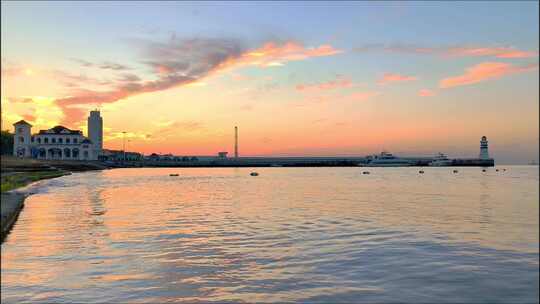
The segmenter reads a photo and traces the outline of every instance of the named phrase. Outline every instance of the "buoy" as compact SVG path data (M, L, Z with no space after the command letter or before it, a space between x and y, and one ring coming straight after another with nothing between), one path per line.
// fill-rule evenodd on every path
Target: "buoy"
M256 172L251 172L250 175L253 176L257 176L260 175Z
M419 173L422 174L425 172L422 170L420 170Z
M363 171L362 174L370 174L370 172L368 171Z
M499 172L499 169L496 169L496 172Z
M503 169L503 171L506 171L506 169Z
M453 170L453 173L458 173L458 170Z
M179 176L179 174L170 174L170 176Z
M486 172L486 169L482 169L482 172Z

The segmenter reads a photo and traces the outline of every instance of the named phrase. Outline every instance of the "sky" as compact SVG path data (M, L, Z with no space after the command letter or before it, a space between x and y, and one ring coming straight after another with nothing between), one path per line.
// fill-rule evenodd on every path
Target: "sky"
M146 153L170 153L178 155L214 155L221 151L234 152L234 125L239 127L239 151L241 156L364 156L386 150L402 156L427 156L442 152L451 157L478 157L480 137L487 136L491 155L499 164L524 164L538 159L539 133L539 5L539 1L421 2L281 2L60 2L1 1L1 85L2 129L13 130L13 123L23 118L33 125L33 133L59 124L85 132L89 110L100 109L104 122L104 147L121 150L124 131L128 150Z

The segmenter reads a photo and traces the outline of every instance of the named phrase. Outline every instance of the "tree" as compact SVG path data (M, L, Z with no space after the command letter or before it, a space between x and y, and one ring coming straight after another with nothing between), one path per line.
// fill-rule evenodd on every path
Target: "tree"
M1 137L1 154L4 155L13 155L13 151L14 135L7 130L3 130L2 129L0 139Z

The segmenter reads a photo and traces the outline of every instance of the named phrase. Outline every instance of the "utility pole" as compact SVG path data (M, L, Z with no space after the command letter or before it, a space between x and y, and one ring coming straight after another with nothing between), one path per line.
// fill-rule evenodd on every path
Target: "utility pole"
M123 163L125 163L125 154L126 156L125 151L125 136L126 132L125 131L121 132L123 133Z
M127 141L126 150L129 150L129 145L131 141L129 138Z

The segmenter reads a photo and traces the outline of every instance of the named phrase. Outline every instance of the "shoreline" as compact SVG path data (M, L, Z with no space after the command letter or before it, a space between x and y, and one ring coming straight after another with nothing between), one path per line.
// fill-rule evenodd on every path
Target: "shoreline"
M50 179L72 174L72 172L78 172L102 170L108 168L98 163L84 162L74 162L40 161L29 159L19 159L14 157L2 155L1 164L1 219L0 244L3 243L16 223L20 213L24 208L26 198L33 193L26 190L30 185L42 180Z

